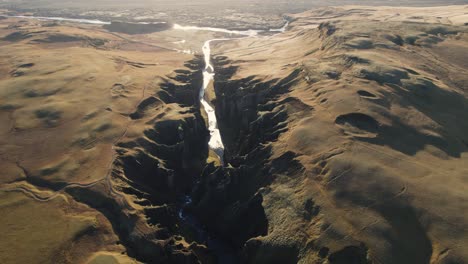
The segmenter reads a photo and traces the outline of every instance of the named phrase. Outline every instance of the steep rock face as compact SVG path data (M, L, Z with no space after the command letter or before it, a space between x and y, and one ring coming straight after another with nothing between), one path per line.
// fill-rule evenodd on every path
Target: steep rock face
M378 22L367 19L375 10L321 9L305 16L301 14L291 25L291 31L274 37L243 39L222 50L228 57L215 57L216 110L223 139L226 146L226 168L206 163L208 132L198 106L198 90L201 85L201 61L199 57L160 81L149 98L143 88L142 100L136 108L121 107L131 98L139 98L121 80L109 85L111 98L120 100L97 108L101 111L114 113L119 127L125 126L120 120L130 121L122 137L103 133L114 125L100 122L109 118L105 114L88 138L80 136L73 144L82 145L84 153L98 145L102 137L116 152L109 175L92 183L69 183L69 178L52 178L52 174L67 175L61 169L71 173L101 155L88 156L69 166L62 162L33 170L19 162L12 164L17 175L10 182L25 181L15 189L5 189L24 193L39 201L46 201L64 193L98 211L108 219L128 255L146 263L216 263L210 241L197 238L197 232L204 228L234 249L244 263L464 263L468 258L465 251L467 223L466 211L467 137L467 27L452 25L395 21ZM83 113L83 118L64 116L63 104L33 112L40 129L60 128L64 120L78 120L85 125L97 112ZM18 80L34 73L46 56L28 63L30 58L3 72ZM51 90L48 83L43 89L15 88L10 90L27 99L60 95L61 86ZM184 221L181 198L190 192L192 200L186 211L197 217L201 225L195 227ZM53 35L45 40L71 45L77 38ZM27 31L10 35L9 40L22 42L32 37ZM19 106L5 102L7 124ZM153 65L117 59L118 64L124 63L138 69ZM41 149L59 146L58 141L45 141ZM11 131L16 133L26 129L12 122ZM92 93L84 84L77 91ZM20 149L16 155L34 156ZM384 18L389 20L400 17L399 13ZM91 224L83 234L94 230ZM48 76L50 68L42 71Z
M213 233L221 237L239 251L242 256L242 262L256 262L256 250L260 247L261 242L254 238L268 235L269 229L269 224L265 211L263 197L265 190L274 180L284 174L299 175L303 169L301 165L295 161L295 153L289 152L279 156L272 152L272 145L278 138L282 134L288 130L288 122L291 116L304 115L310 113L313 109L304 105L297 99L288 96L289 89L297 82L300 72L296 69L283 79L277 79L265 82L258 80L254 75L237 81L231 79L235 69L231 68L229 61L222 57L217 57L214 64L217 74L215 78L216 101L215 102L220 128L226 148L225 160L228 166L223 168L211 166L206 167L192 195L193 203L190 209ZM289 248L274 254L279 260L289 262L296 258L294 248Z
M280 133L285 131L285 122L287 118L287 107L289 98L279 101L282 94L287 93L289 88L294 84L295 77L296 79L300 71L292 71L289 76L281 80L275 79L263 82L259 80L254 76L250 76L239 80L232 81L230 79L235 72L235 67L230 66L228 61L223 57L216 58L215 68L217 73L215 83L215 87L217 96L216 105L217 113L220 119L219 126L223 133L223 138L226 143L226 159L229 161L237 156L243 156L247 154L260 144L273 141L277 138Z
M181 221L178 215L180 199L192 189L195 180L201 173L207 160L209 134L199 109L197 101L201 78L201 59L197 58L185 64L187 69L177 70L174 75L163 79L160 92L141 101L136 111L129 116L135 121L146 124L142 131L130 132L116 147L116 157L111 174L106 182L111 185L107 190L102 186L87 190L78 188L70 189L69 193L78 200L102 212L112 223L123 244L127 249L129 255L141 261L151 263L210 263L212 258L206 246L196 243L189 233L194 232Z
M153 128L149 129L144 132L145 136L133 142L119 144L119 151L121 156L118 163L122 168L126 178L131 180L131 184L137 189L141 188L150 189L154 199L158 196L165 197L158 203L175 202L177 196L178 196L190 189L194 176L199 174L206 158L206 146L204 141L207 137L207 132L203 120L198 113L184 119L170 120L156 122Z
M467 47L467 28L448 25L398 22L387 22L382 33L382 23L367 21L348 23L327 17L334 10L321 10L307 17L300 17L291 24L291 32L272 38L260 40L242 40L218 49L228 56L216 58L216 108L226 150L227 168L206 170L194 194L194 210L206 224L241 250L246 263L437 263L464 262L467 257L458 245L466 245L466 239L456 235L466 233L466 217L457 213L465 210L463 188L467 157L466 132L466 78L458 73L467 71L466 64L441 50L450 48L461 57L458 47ZM355 10L344 9L338 12L340 18L353 20ZM311 30L323 12L326 22ZM255 216L248 225L242 217Z

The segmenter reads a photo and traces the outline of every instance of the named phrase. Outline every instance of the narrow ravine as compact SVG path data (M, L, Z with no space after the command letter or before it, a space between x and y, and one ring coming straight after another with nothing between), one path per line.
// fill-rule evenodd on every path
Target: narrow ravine
M214 67L211 60L211 43L217 41L225 41L238 39L258 36L259 33L268 32L283 33L289 24L289 21L286 20L284 26L278 29L269 29L268 31L252 30L241 31L216 28L188 26L188 27L181 26L176 24L173 29L185 30L204 31L209 31L225 33L236 37L211 39L204 42L202 49L204 60L203 79L203 83L199 93L199 100L203 108L207 115L208 127L210 134L208 145L211 150L218 156L221 166L224 166L224 152L225 148L223 143L222 138L218 125L217 116L214 107L207 101L206 90L212 83L214 87L214 78L215 74ZM192 197L188 195L184 197L184 202L178 213L179 219L196 230L199 241L206 242L207 246L213 251L217 259L218 263L229 264L240 263L240 256L238 251L234 247L223 240L215 237L207 231L194 215L188 213L186 209L192 204Z
M187 26L183 26L175 24L173 28L177 30L192 31L208 31L228 34L237 37L212 39L204 42L202 49L204 59L203 80L203 84L200 90L199 97L200 102L207 115L208 121L208 128L210 132L209 147L211 150L215 152L219 159L221 165L224 165L224 146L218 125L215 109L206 99L206 90L214 80L215 73L214 68L211 62L211 43L217 41L223 41L255 36L264 31L256 30L247 30L243 31L218 28L205 27ZM269 30L272 31L282 31L283 27L277 30ZM287 26L288 23L284 24Z
M208 248L213 252L216 257L218 263L229 264L235 264L240 263L240 259L237 251L230 245L221 239L214 236L207 231L194 215L186 212L185 208L193 202L190 196L184 196L184 205L179 211L178 215L181 221L182 221L196 231L196 240L200 242L205 243Z
M201 85L198 83L193 85L196 93L198 86L198 99L206 114L207 120L207 125L210 135L208 142L208 148L218 156L221 169L227 169L224 164L225 148L220 130L218 126L217 114L215 106L211 105L206 94L207 89L214 87L215 68L212 62L211 53L211 44L214 42L226 41L261 36L272 36L285 31L289 23L287 20L285 25L279 29L257 30L248 30L242 31L217 28L174 25L173 30L192 31L208 31L216 33L222 37L206 40L203 44L202 48L203 56L203 63L202 68L203 81ZM194 210L187 210L191 207L193 198L191 192L184 196L185 190L179 194L181 195L179 202L175 202L177 207L177 215L173 221L187 226L194 231L194 235L193 239L200 243L205 244L216 258L218 263L228 264L241 263L239 243L236 248L236 246L231 245L232 241L222 237L212 229L208 231L207 225ZM111 23L97 20L73 19L54 17L33 17L25 16L20 18L26 18L46 20L55 20L81 23L98 24L106 25ZM198 171L190 175L186 174L189 179L191 176L194 181L186 185L193 190L200 178L201 173ZM193 133L196 142L199 137L201 144L205 144L205 138L203 133ZM149 167L154 160L148 159L149 160L138 164L137 168L146 168L145 165ZM190 76L188 79L190 83L194 83L194 80L199 77ZM130 235L127 243L133 246L138 243L131 241ZM127 157L128 167L131 167L132 157ZM201 153L199 144L194 150ZM109 177L107 181L110 187L112 184ZM176 167L181 168L180 164L176 162ZM121 218L114 223L120 224ZM118 218L112 214L109 218ZM153 168L149 173L155 173ZM258 201L261 205L261 200L252 199ZM203 128L204 124L199 123ZM171 160L176 159L171 156ZM111 192L116 192L111 188ZM83 195L87 197L90 195Z
M211 50L210 43L213 41L227 40L225 39L213 39L205 42L202 48L204 56L205 67L203 71L203 85L200 90L199 99L207 115L208 121L208 128L210 132L209 148L214 151L217 155L222 166L224 163L224 146L218 126L215 110L207 101L205 97L205 92L208 87L214 80L214 68L211 62Z
M203 79L203 83L199 93L199 100L207 116L208 126L210 136L208 144L210 149L218 156L221 166L224 166L224 146L218 124L215 109L207 100L206 96L206 90L214 80L215 73L214 68L211 62L211 48L210 44L215 41L222 41L238 38L222 38L216 39L207 40L202 47L204 60ZM179 211L178 215L179 219L194 229L197 234L197 240L200 241L205 242L209 248L213 251L217 259L218 263L229 264L235 264L240 262L239 254L233 247L222 240L215 237L206 230L196 217L186 211L186 208L190 206L192 202L191 195L184 196L183 204ZM221 32L235 34L237 35L250 36L256 35L256 31L247 31L243 32L239 31L232 31L217 29L214 30L217 32ZM186 30L210 30L213 28L182 27L177 25L175 28Z

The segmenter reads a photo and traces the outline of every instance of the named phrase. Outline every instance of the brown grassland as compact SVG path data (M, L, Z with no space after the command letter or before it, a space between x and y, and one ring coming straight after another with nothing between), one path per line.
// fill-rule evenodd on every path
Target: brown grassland
M423 8L344 6L317 9L289 16L290 22L286 32L212 43L215 81L207 90L207 98L216 110L220 129L226 149L224 168L208 148L207 118L198 101L203 65L201 48L205 40L227 36L219 33L169 30L146 34L129 35L107 31L100 26L2 17L0 25L0 263L228 263L225 258L242 263L396 263L467 263L468 256L468 5ZM189 193L193 202L185 209L196 222L181 216L182 198ZM204 231L216 237L217 243L203 237Z

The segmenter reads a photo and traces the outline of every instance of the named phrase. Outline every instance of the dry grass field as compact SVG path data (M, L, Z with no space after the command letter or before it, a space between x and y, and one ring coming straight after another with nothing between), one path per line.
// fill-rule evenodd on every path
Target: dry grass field
M468 185L468 6L408 7L344 6L319 8L291 15L287 31L212 43L215 78L206 91L207 99L215 108L225 149L224 167L208 147L207 117L198 99L204 65L201 48L205 40L234 36L215 32L168 29L146 34L127 34L109 31L99 25L17 18L1 16L0 25L0 263L322 263L443 264L467 262ZM255 26L276 25L283 18L271 14L256 21ZM195 24L195 16L183 19ZM0 15L9 14L10 10L1 10Z
M112 196L103 186L110 184L110 173L116 158L114 146L125 137L130 137L135 133L139 135L145 124L135 124L129 116L138 110L138 106L143 100L160 91L160 83L177 68L184 68L185 61L190 60L193 56L153 46L129 41L106 32L99 27L63 23L59 24L32 20L8 19L1 21L0 30L0 91L1 155L0 166L2 170L1 182L2 248L0 259L2 263L73 263L82 262L96 252L109 249L112 253L96 257L93 263L112 263L113 255L120 256L124 251L109 222L103 214L86 206L79 205L65 192L74 188L101 188L104 196ZM164 111L170 113L174 109L169 108ZM173 114L177 117L177 108Z
M239 130L238 134L231 136L226 132L225 142L232 158L241 154L254 159L258 149L251 145L255 135L277 135L275 140L260 141L258 146L271 148L269 159L272 167L266 176L271 180L258 191L263 197L262 203L268 222L268 235L249 239L245 244L252 247L250 263L463 263L468 260L467 249L468 197L466 191L468 170L467 139L468 123L468 101L467 54L468 49L467 6L427 8L397 8L352 6L319 9L295 15L287 33L269 38L252 38L218 44L218 72L226 72L226 76L219 76L217 83L221 131ZM275 84L295 75L288 89L274 93ZM240 115L233 110L237 107L252 113ZM241 116L249 119L235 122Z

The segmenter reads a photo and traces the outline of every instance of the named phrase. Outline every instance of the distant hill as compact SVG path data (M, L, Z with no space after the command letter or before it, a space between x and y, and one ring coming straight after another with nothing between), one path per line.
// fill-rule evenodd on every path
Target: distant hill
M4 0L0 2L0 7L8 7L15 6L19 8L82 8L86 9L107 8L137 8L150 7L164 9L169 8L189 6L194 7L203 7L216 5L217 9L221 6L227 8L250 8L252 5L257 6L262 6L268 10L281 8L286 12L297 11L317 6L354 5L374 5L397 6L430 6L441 5L464 4L468 4L468 0L412 0L408 1L404 0L389 1L377 0L334 0L330 1L316 0L303 0L295 1L273 0L244 0L234 1L212 0L177 1L163 0L137 0L133 1L113 0L94 0L71 1L49 0Z

